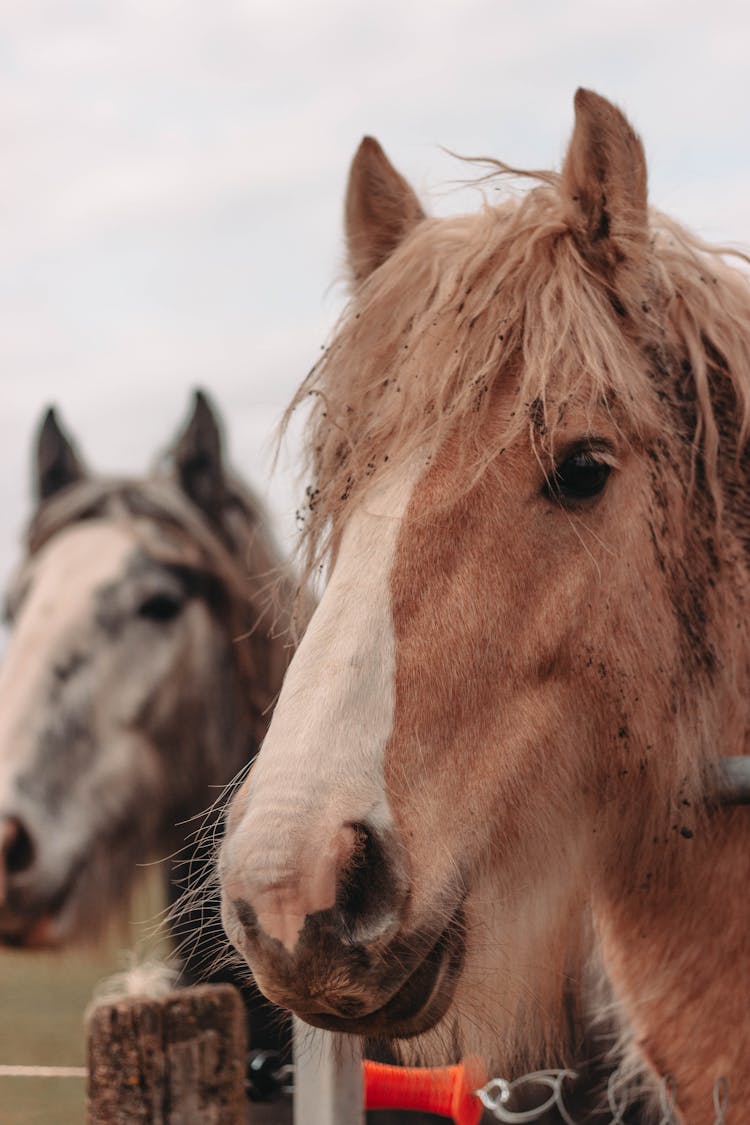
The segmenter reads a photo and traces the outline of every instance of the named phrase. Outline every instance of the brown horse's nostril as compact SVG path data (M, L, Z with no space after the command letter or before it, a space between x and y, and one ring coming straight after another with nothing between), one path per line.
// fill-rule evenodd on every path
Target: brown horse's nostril
M355 846L338 882L336 904L345 930L353 940L368 941L379 935L395 921L406 893L406 887L396 849L386 836L382 836L364 824L353 824Z

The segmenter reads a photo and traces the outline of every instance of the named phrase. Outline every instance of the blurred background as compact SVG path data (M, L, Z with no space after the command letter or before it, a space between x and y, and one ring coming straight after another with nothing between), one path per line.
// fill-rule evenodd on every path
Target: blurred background
M621 104L645 139L653 201L712 240L750 243L750 6L743 0L459 0L381 0L368 4L345 0L4 0L0 49L0 243L0 585L7 580L30 507L31 434L45 405L54 401L92 468L142 473L185 418L192 386L208 388L224 417L231 461L268 499L279 539L291 546L296 505L294 432L277 474L269 480L271 434L285 404L326 341L343 303L341 214L348 163L363 133L373 133L436 214L476 207L477 191L455 186L467 171L444 151L489 155L526 167L559 166L572 125L572 95L578 85L590 86ZM75 1061L82 1049L76 1031L91 979L103 965L82 959L61 974L58 962L37 962L38 1002L29 994L28 960L4 954L0 965L0 1061ZM2 1091L3 1122L81 1120L80 1089L69 1111L32 1109L30 1095L12 1094ZM59 1013L73 987L68 1025ZM54 1006L54 1019L43 1020L43 997Z

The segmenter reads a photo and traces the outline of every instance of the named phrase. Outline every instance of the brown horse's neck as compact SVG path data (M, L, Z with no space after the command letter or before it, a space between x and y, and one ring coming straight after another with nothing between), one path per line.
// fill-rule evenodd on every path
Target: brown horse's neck
M635 1056L659 1076L671 1075L676 1082L677 1102L684 1121L696 1125L715 1121L714 1084L722 1078L728 1083L730 1102L727 1123L745 1121L750 1099L750 935L748 928L747 888L750 884L750 809L718 809L685 845L677 886L656 879L624 895L614 883L598 902L596 912L605 969L621 1006Z

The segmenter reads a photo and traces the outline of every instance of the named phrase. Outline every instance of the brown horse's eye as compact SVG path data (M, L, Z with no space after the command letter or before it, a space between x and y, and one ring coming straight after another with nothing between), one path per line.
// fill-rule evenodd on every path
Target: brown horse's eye
M609 478L612 469L611 465L601 459L591 450L579 450L558 465L545 484L544 490L549 499L570 503L592 499L602 492Z
M182 607L182 601L171 594L159 593L147 598L138 608L138 616L156 622L167 622L177 617Z

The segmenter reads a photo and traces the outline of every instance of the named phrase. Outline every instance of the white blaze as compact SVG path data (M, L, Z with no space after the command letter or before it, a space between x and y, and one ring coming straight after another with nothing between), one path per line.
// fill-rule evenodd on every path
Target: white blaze
M384 752L392 729L394 708L395 648L389 582L401 520L413 489L415 474L411 472L373 489L346 525L330 581L288 671L266 740L246 784L233 808L221 862L227 898L244 898L256 905L261 926L291 948L307 913L333 905L341 852L346 848L345 825L364 821L379 829L392 822L384 787Z

